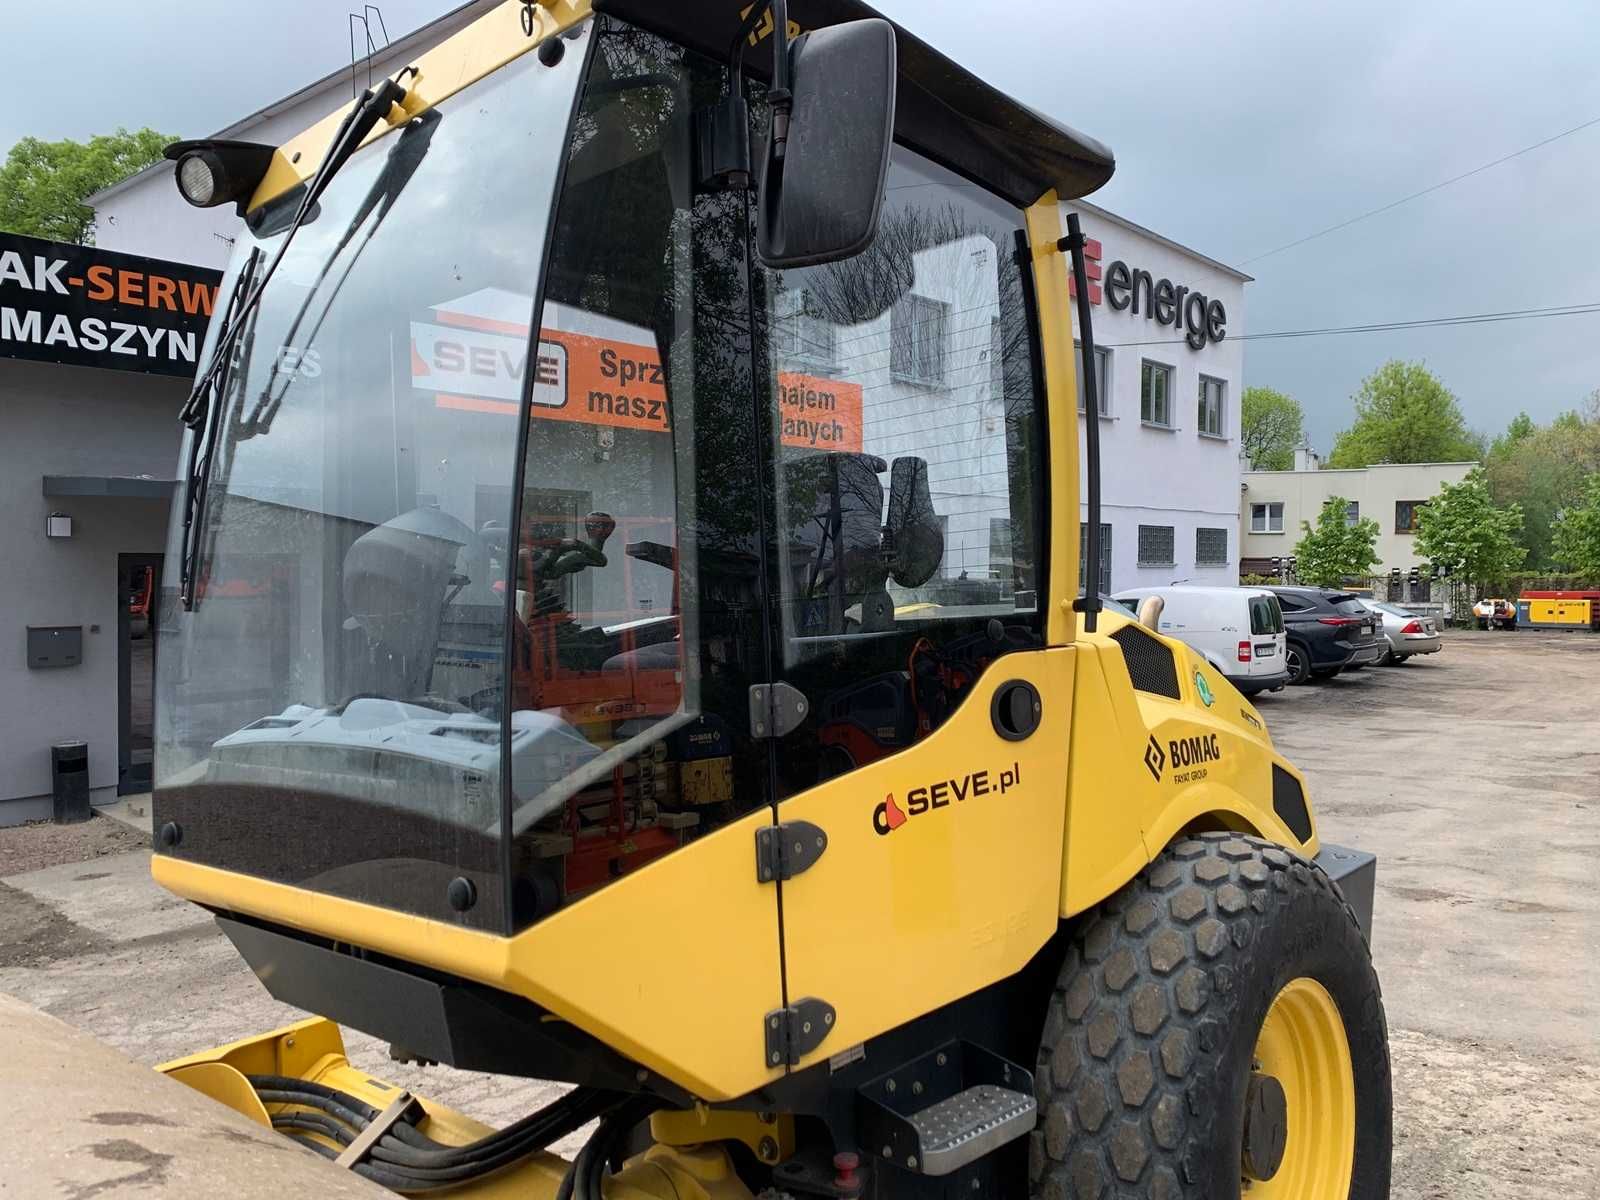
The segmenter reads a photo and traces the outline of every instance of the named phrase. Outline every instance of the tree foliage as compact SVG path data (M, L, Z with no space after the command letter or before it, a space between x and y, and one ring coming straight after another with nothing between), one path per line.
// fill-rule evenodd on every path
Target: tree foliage
M1443 484L1437 496L1420 511L1415 547L1418 556L1465 579L1469 585L1480 590L1502 583L1521 566L1527 552L1519 543L1523 522L1521 508L1514 503L1504 507L1495 506L1483 469L1474 470L1460 484Z
M1575 572L1590 579L1600 579L1600 472L1587 476L1581 500L1563 509L1552 527L1554 557Z
M1302 536L1295 546L1295 573L1300 580L1317 586L1337 587L1348 577L1365 577L1379 560L1375 547L1380 530L1377 521L1362 517L1352 524L1348 520L1349 499L1335 496L1328 499L1321 508L1315 527L1302 520Z
M175 138L146 127L132 132L119 127L114 134L94 136L85 144L67 138L53 143L27 136L13 145L0 169L0 231L74 243L92 244L94 213L83 201L94 193L138 171L161 158L163 147Z
M1355 423L1338 435L1327 465L1333 468L1357 468L1389 463L1459 462L1480 459L1485 451L1482 438L1468 429L1456 398L1423 364L1391 360L1365 379L1353 399L1356 412Z
M1519 429L1520 417L1495 443L1485 461L1485 472L1493 501L1499 506L1520 505L1524 518L1522 544L1528 551L1528 564L1535 568L1547 567L1559 559L1554 547L1554 527L1558 512L1581 501L1587 477L1600 472L1600 393L1591 396L1581 411L1568 411L1546 426Z
M1293 466L1293 450L1303 439L1304 414L1301 405L1289 395L1270 388L1257 386L1245 389L1241 398L1241 442L1247 458L1254 470L1288 470Z

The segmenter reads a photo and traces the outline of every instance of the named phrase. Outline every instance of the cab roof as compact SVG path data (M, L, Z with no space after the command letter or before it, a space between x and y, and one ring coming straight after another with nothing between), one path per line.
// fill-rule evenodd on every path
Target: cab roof
M1062 201L1082 197L1104 185L1114 172L1114 157L1107 146L1041 114L999 91L892 21L897 41L899 78L895 137L1020 206L1030 205L1052 188ZM733 0L709 0L671 4L658 0L593 0L593 7L721 61L725 59L741 25L746 4ZM888 19L858 0L789 0L789 19L803 31L865 18ZM771 37L764 37L755 45L746 47L745 70L754 76L771 77Z

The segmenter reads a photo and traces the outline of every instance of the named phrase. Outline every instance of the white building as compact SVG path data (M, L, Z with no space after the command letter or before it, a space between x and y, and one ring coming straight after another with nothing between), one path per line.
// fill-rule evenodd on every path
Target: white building
M1062 209L1078 212L1092 257L1090 294L1099 383L1103 544L1100 587L1107 592L1138 585L1167 584L1177 580L1226 585L1238 582L1239 440L1243 358L1243 286L1251 277L1081 200Z
M1338 496L1347 501L1347 523L1370 517L1380 525L1375 548L1379 561L1372 574L1393 579L1392 572L1400 571L1401 584L1387 588L1388 599L1424 603L1433 600L1427 564L1414 551L1420 510L1437 495L1442 484L1458 484L1479 464L1472 462L1375 465L1359 469L1322 469L1315 454L1302 447L1296 451L1295 470L1244 472L1240 519L1243 549L1241 568L1247 573L1271 574L1271 560L1288 558L1303 535L1305 523L1315 524L1326 500ZM1420 571L1417 586L1408 583L1413 567Z

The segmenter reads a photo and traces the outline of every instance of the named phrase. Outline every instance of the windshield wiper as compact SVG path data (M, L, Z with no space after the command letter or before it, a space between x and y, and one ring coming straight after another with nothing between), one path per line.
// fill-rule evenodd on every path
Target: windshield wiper
M354 153L379 120L385 118L394 107L402 107L407 93L397 80L386 79L376 88L367 89L339 126L321 163L307 185L294 214L271 261L241 307L225 341L220 337L212 360L198 380L184 411L188 412L196 403L196 396L206 391L231 357L232 346L247 318L256 308L295 235L304 224L335 174ZM399 73L401 78L415 69L408 67Z
M382 168L333 249L329 252L282 339L284 347L298 346L301 326L335 265L361 230L361 236L335 283L331 287L304 341L304 350L309 351L340 292L362 254L423 161L439 121L438 110L430 110L411 121L397 137ZM267 379L248 414L241 419L239 437L245 438L267 433L284 396L297 375L283 370L284 356L275 356Z
M196 601L196 579L203 512L220 428L226 423L222 406L231 372L234 332L245 322L241 299L249 289L261 256L260 248L253 248L242 267L221 317L216 352L201 382L191 394L179 416L191 433L186 471L180 566L180 598L184 609L192 612Z

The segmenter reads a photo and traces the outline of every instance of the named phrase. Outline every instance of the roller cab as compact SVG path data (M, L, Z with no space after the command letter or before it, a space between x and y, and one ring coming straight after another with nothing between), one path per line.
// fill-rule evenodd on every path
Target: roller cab
M1337 895L1301 776L1273 750L1260 716L1212 666L1138 622L1079 596L1079 458L1068 259L1083 250L1059 209L1111 176L1109 150L1007 98L862 6L842 0L751 8L554 0L505 4L282 148L187 142L174 150L186 196L246 213L185 421L187 477L170 539L180 583L163 597L154 809L157 881L209 909L270 992L320 1018L163 1068L395 1191L538 1196L928 1196L1049 1194L1038 1134L1059 996L1094 924L1183 844L1224 864L1200 882L1261 886L1292 867ZM388 1040L396 1058L575 1084L566 1098L492 1132L348 1066L334 1021ZM599 1130L570 1165L545 1149L595 1119Z

